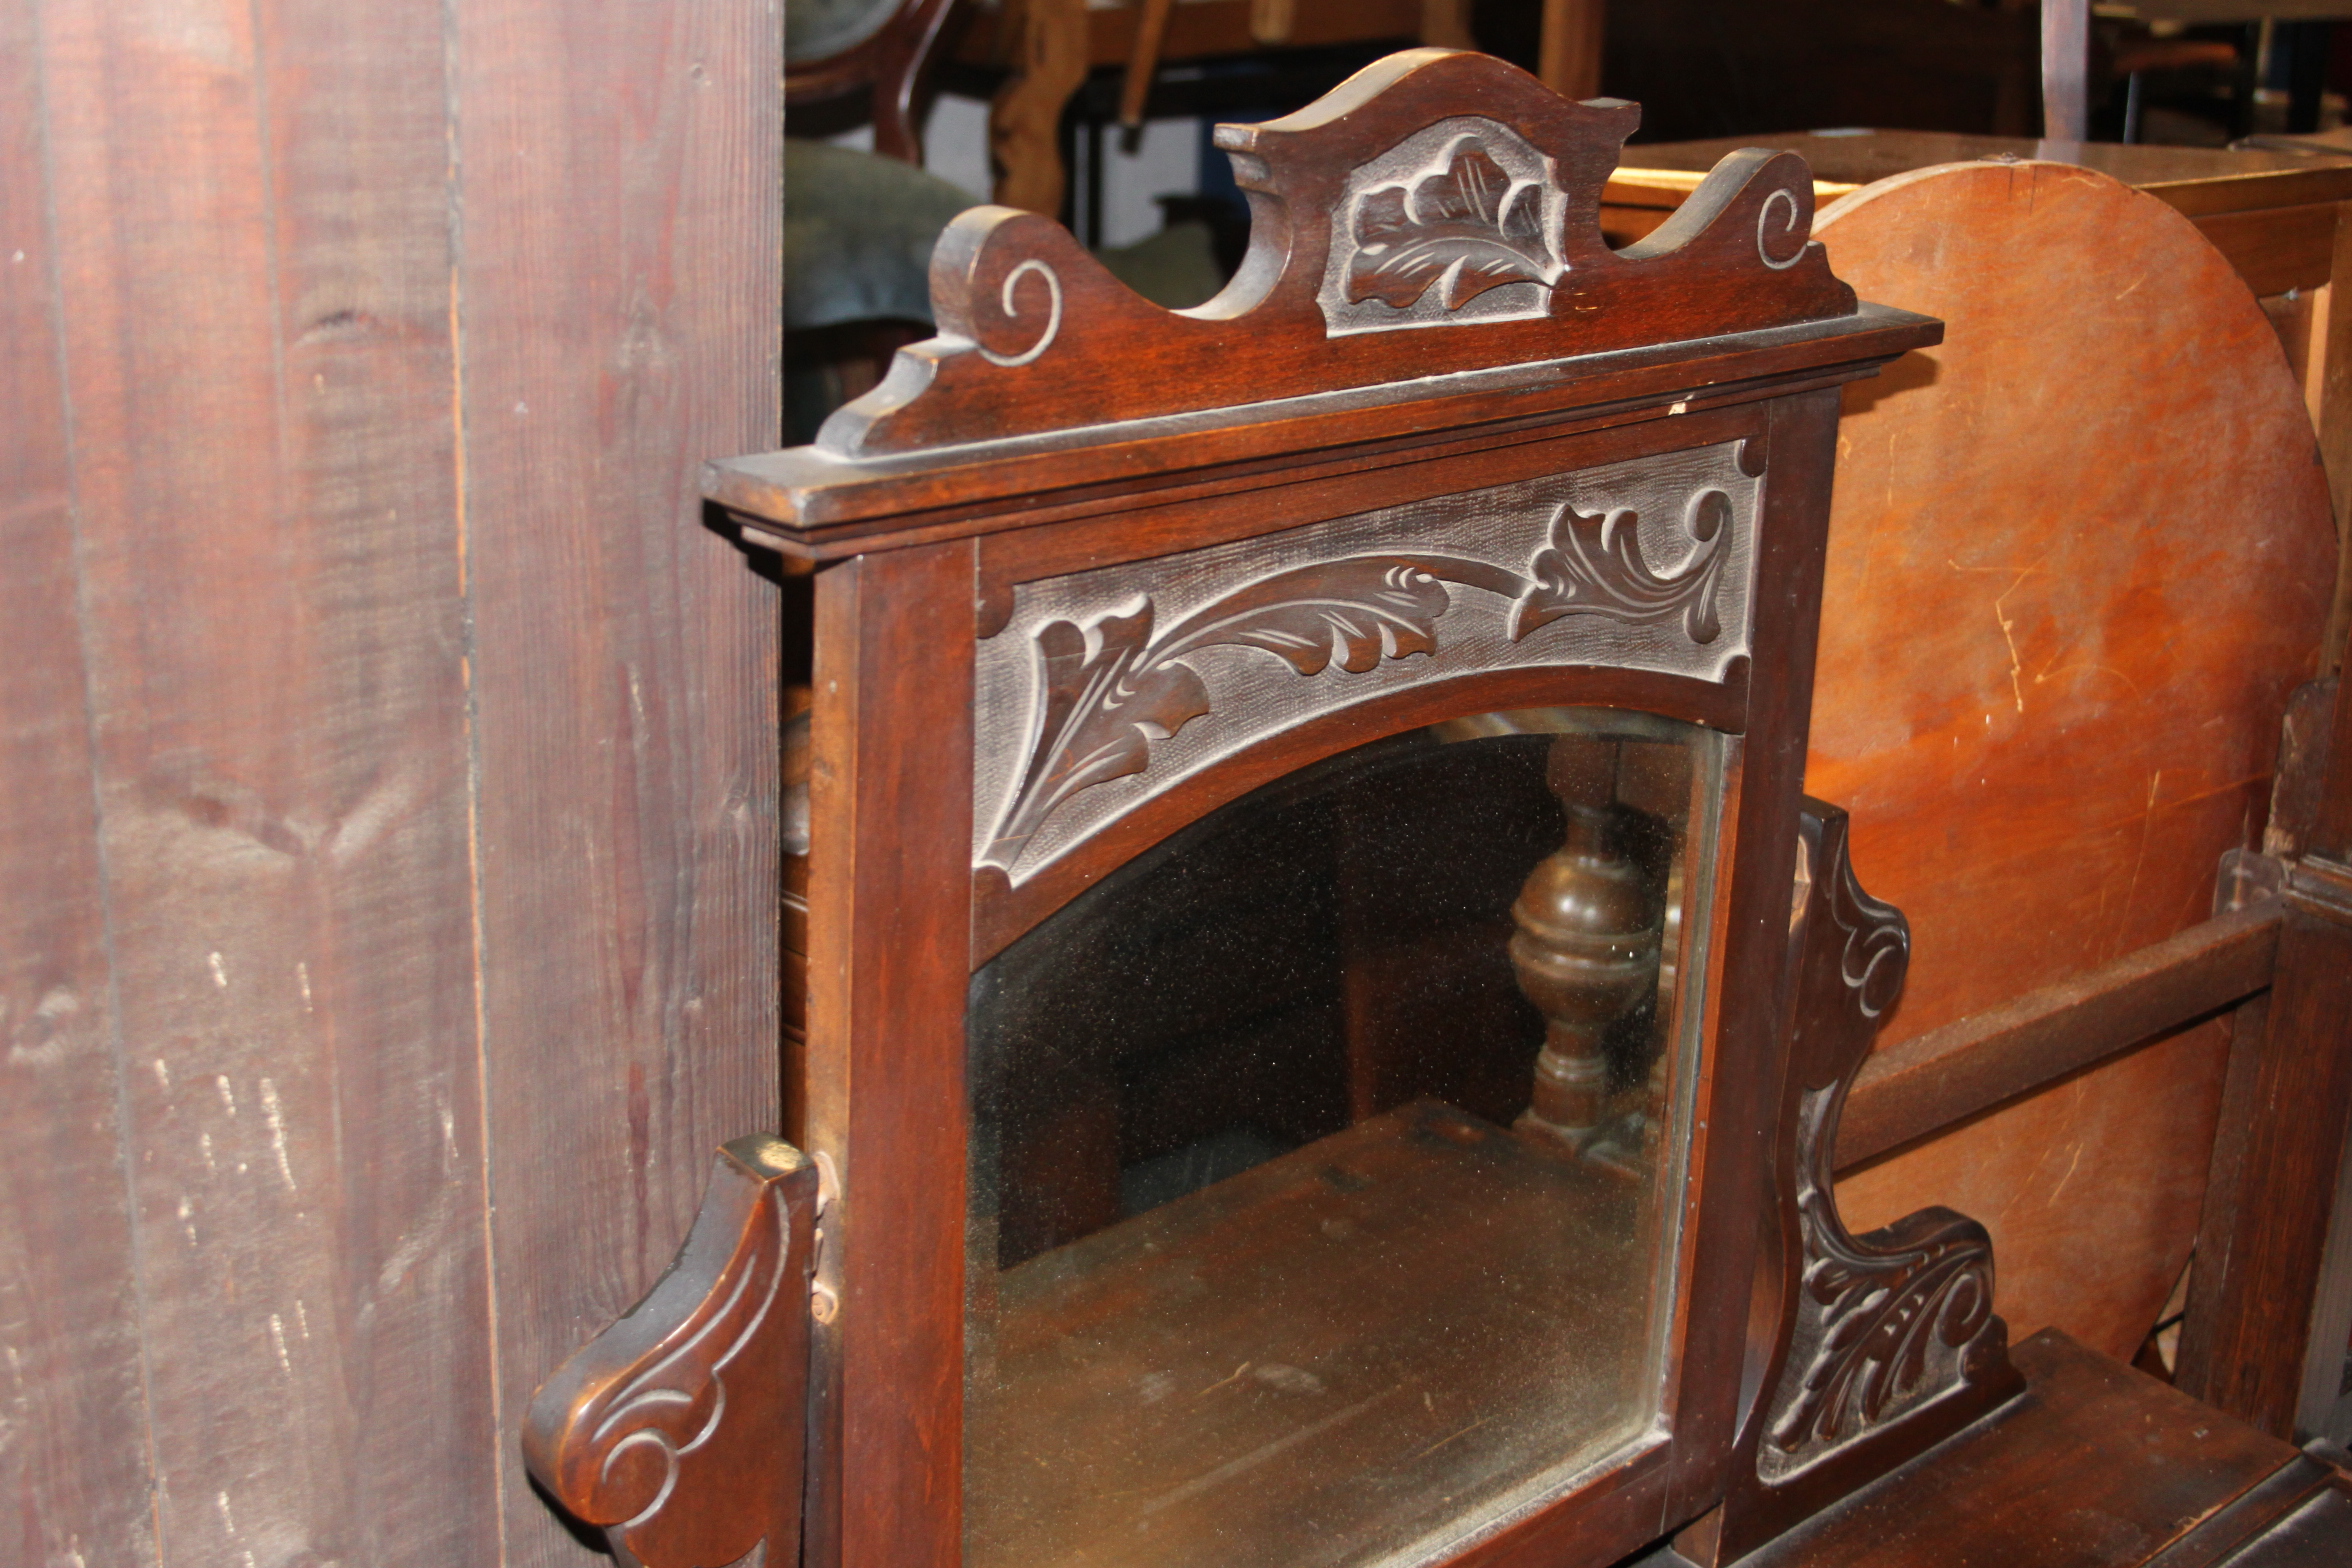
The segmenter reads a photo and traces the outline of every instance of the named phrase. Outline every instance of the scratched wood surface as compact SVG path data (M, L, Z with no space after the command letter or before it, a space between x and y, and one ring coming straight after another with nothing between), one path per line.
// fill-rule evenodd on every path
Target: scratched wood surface
M2259 836L2286 693L2313 672L2334 546L2315 440L2281 349L2245 285L2179 213L2098 173L2054 164L1978 164L1921 171L1875 184L1826 210L1815 232L1862 296L1945 317L1948 337L1847 395L1807 789L1851 807L1860 874L1912 918L1916 950L1908 989L1881 1042L1888 1045L2168 936L2208 914L2218 854ZM2106 1353L2128 1355L2151 1325L2194 1236L2214 1120L2227 1035L2207 1024L1893 1155L1843 1184L1854 1223L1872 1224L1932 1200L1982 1218L1996 1238L2002 1308L2018 1338L2053 1324Z
M128 8L84 0L0 4L0 540L0 1136L0 1492L12 1506L0 1561L53 1565L508 1564L594 1560L523 1483L512 1417L561 1355L649 1286L683 1234L715 1141L775 1122L774 589L700 523L692 476L701 459L773 442L776 424L775 13L761 0L679 11L489 0L356 10L315 0Z
M38 94L33 0L0 3L0 366L0 642L0 889L0 1071L0 1261L0 1537L0 1559L30 1565L152 1561L156 1541L144 1495L148 1476L129 1196L124 1184L84 690L86 672L77 625L72 486L59 372L57 289L39 141L20 113Z
M455 96L466 217L457 277L464 342L468 559L475 605L483 1005L500 1334L500 1433L512 1434L535 1384L653 1283L689 1227L715 1143L777 1125L776 590L698 522L695 476L704 459L773 443L779 428L777 14L762 0L703 6L467 0L455 9ZM578 1550L512 1464L504 1472L509 1562L564 1562Z

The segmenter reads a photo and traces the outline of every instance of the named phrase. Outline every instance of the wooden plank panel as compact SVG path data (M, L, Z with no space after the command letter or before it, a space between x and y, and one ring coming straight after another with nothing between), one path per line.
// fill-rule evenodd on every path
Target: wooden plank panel
M299 1561L495 1562L482 1186L468 882L465 710L451 427L443 39L437 12L288 0L146 8L56 0L42 18L104 852L146 1309L162 1560L238 1567Z
M2055 1326L2117 1360L2128 1360L2153 1326L2190 1250L2205 1186L2204 1151L2214 1140L2228 1043L2225 1024L2209 1020L2066 1079L1840 1176L1840 1209L1856 1231L1885 1224L1930 1202L1954 1208L1985 1224L1994 1241L1997 1306L2017 1337Z
M2257 1037L2230 1075L2229 1141L2215 1148L2216 1202L2208 1206L2180 1349L2179 1387L2280 1437L2292 1431L2352 1095L2352 1052L2343 1049L2352 1012L2352 910L2293 901L2281 930L2277 978Z
M2338 204L2326 202L2196 217L2196 226L2222 253L2258 296L2319 287L2330 282Z
M0 889L0 1113L0 1383L0 1560L30 1565L139 1562L155 1555L145 1495L150 1477L129 1197L124 1175L80 633L66 430L43 156L36 16L32 0L0 2L0 366L0 664Z
M703 460L772 446L779 429L778 15L769 0L680 7L620 1L462 0L453 8L468 562L474 601L481 926L504 1445L536 1383L654 1282L688 1228L716 1142L777 1125L776 592L726 541L700 527L695 473ZM503 1493L510 1563L577 1561L587 1553L509 1467Z
M962 1019L969 980L972 621L937 613L977 578L972 541L857 558L818 577L812 750L829 763L812 774L807 1129L813 1154L835 1163L842 1194L818 1268L843 1305L838 1321L819 1332L811 1513L806 1536L810 1561L953 1568L962 1542L959 1467L940 1458L962 1454L966 1116Z

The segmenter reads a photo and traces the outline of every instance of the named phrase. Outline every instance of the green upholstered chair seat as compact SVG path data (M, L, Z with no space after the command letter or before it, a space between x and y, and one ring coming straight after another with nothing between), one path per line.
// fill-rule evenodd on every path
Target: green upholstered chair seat
M784 199L785 327L802 330L864 320L932 321L927 277L931 253L940 232L957 214L976 204L969 194L953 184L900 161L820 142L786 139Z

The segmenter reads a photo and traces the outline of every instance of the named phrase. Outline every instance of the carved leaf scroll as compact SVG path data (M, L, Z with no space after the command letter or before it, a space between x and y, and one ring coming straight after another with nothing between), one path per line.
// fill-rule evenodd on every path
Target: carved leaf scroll
M1845 1231L1823 1172L1809 1171L1800 1179L1799 1210L1806 1255L1799 1340L1811 1353L1769 1436L1774 1448L1791 1457L1832 1448L1956 1383L1970 1346L1992 1321L1992 1256L1989 1236L1980 1224L1943 1208L1923 1210L1858 1240ZM1814 1152L1825 1146L1818 1129L1834 1089L1808 1095L1801 1135Z
M1080 789L1145 770L1151 739L1167 739L1210 708L1207 689L1183 655L1214 645L1249 647L1275 654L1302 676L1317 675L1334 662L1358 674L1386 659L1435 650L1435 621L1449 607L1448 595L1427 563L1398 557L1369 556L1282 572L1251 583L1192 614L1154 641L1154 607L1147 598L1133 611L1102 616L1083 629L1066 619L1047 623L1034 636L1039 657L1041 705L1030 763L989 858L1008 865L1052 810Z
M808 1308L817 1171L796 1149L773 1138L751 1137L724 1146L699 1216L672 1269L636 1307L564 1363L535 1396L525 1425L524 1452L534 1476L576 1518L602 1528L621 1562L651 1568L724 1568L764 1548L773 1563L797 1561L809 1335Z
M1873 1442L1896 1463L2004 1396L2016 1378L2005 1359L2006 1329L1994 1312L1992 1246L1984 1226L1944 1208L1928 1208L1859 1238L1848 1231L1837 1209L1833 1172L1838 1112L1881 1019L1900 995L1911 948L1902 913L1864 893L1847 858L1844 814L1813 806L1822 848L1799 928L1799 1009L1792 1069L1804 1087L1796 1118L1794 1200L1802 1263L1783 1367L1757 1457L1758 1476L1769 1486L1783 1486L1852 1447ZM1835 1484L1845 1490L1881 1469L1852 1465Z
M1433 286L1444 284L1443 304L1451 312L1490 289L1521 281L1551 286L1566 269L1554 259L1542 226L1546 188L1530 181L1515 181L1475 137L1457 139L1443 168L1409 184L1388 185L1366 192L1357 206L1347 284L1348 301L1378 300L1400 309L1412 307Z
M1653 622L1680 617L1686 634L1698 645L1711 644L1722 632L1716 598L1731 536L1732 503L1725 491L1709 489L1694 496L1688 507L1688 527L1699 548L1672 574L1658 574L1645 563L1637 542L1638 515L1625 509L1590 516L1564 506L1553 520L1549 547L1538 552L1529 565L1533 582L1514 606L1510 633L1515 639L1566 615L1597 612L1627 622Z
M1637 545L1639 518L1631 509L1590 516L1561 506L1524 576L1482 561L1432 554L1366 555L1295 568L1244 584L1155 636L1156 607L1148 597L1082 625L1065 618L1047 622L1034 633L1038 691L1029 761L981 862L1010 870L1051 812L1081 790L1147 770L1153 741L1167 740L1213 708L1208 688L1185 656L1215 645L1252 648L1277 655L1300 676L1315 677L1332 665L1360 675L1383 661L1437 650L1437 622L1452 605L1445 584L1473 587L1513 601L1507 633L1514 642L1566 615L1597 614L1629 625L1679 619L1694 644L1712 643L1722 632L1715 600L1731 545L1733 506L1725 491L1706 487L1686 509L1698 549L1669 574L1652 571Z

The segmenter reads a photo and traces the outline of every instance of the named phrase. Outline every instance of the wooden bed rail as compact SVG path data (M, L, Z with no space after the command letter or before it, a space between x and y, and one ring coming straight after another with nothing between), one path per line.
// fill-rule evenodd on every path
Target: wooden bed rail
M1847 1169L2236 1003L2270 987L2283 905L2273 896L2202 923L2101 967L1883 1049L1869 1058L1853 1086L1843 1117L1837 1152L1838 1168Z

